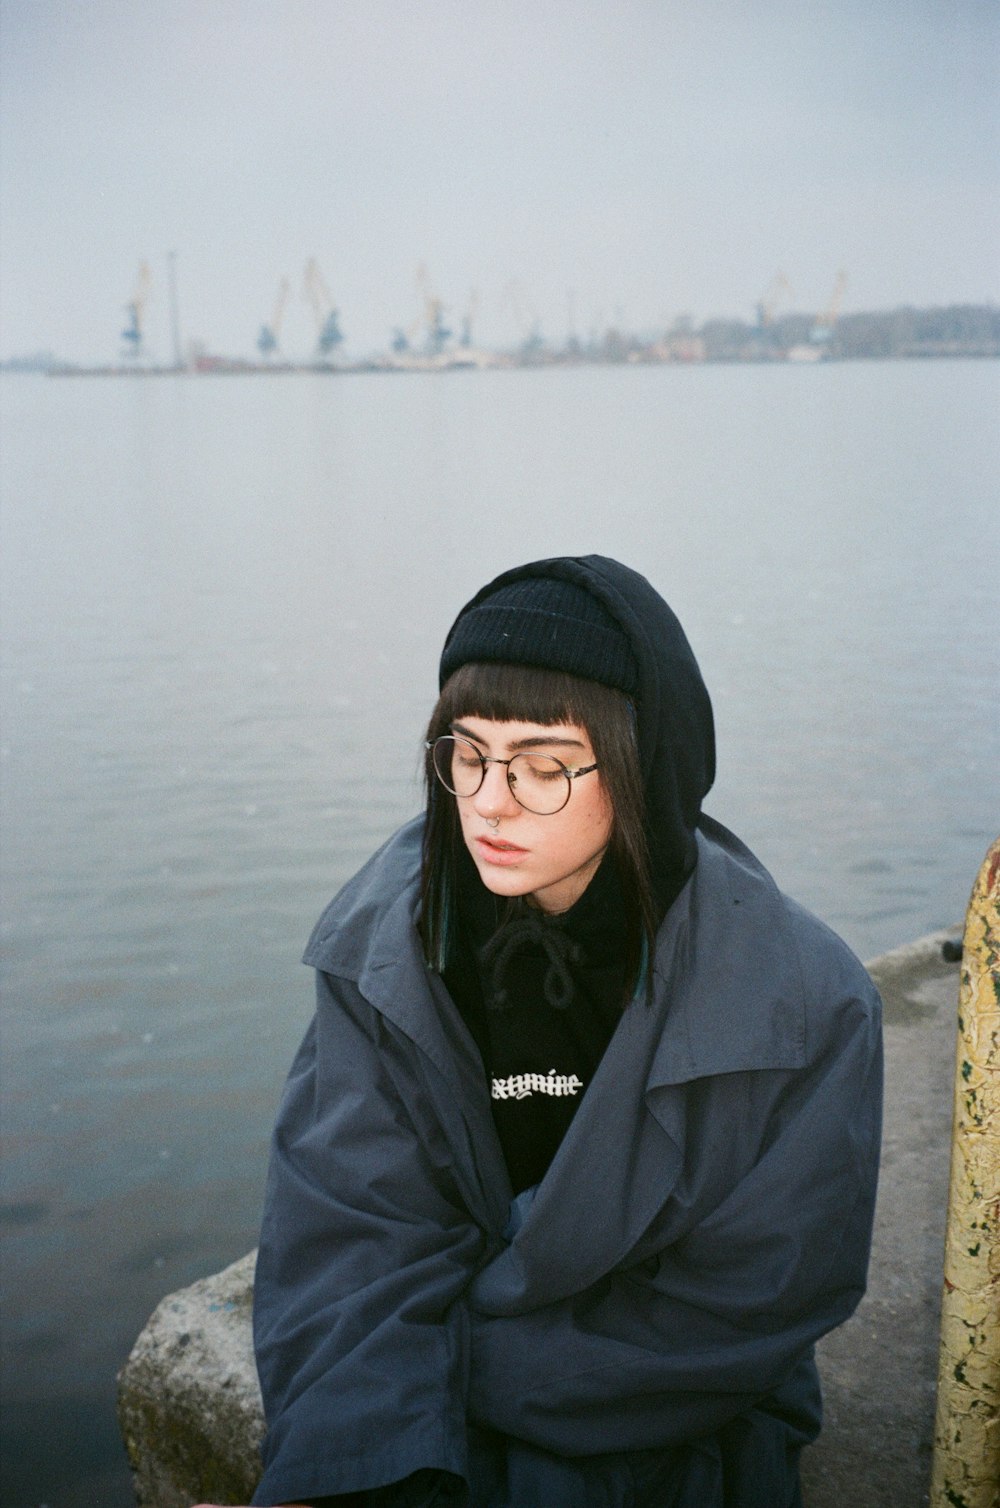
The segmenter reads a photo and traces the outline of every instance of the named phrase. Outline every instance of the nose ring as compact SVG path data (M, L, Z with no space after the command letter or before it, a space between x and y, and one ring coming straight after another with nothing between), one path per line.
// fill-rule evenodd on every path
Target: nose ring
M499 825L499 816L491 819L486 819L487 825L494 829L497 829Z

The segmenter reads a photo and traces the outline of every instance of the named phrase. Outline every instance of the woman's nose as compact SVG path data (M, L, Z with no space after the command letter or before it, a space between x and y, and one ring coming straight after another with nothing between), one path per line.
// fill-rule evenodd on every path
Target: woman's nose
M507 765L499 763L489 763L486 767L485 777L478 791L472 799L477 814L486 817L497 815L509 815L519 810L518 805L514 798L507 779Z

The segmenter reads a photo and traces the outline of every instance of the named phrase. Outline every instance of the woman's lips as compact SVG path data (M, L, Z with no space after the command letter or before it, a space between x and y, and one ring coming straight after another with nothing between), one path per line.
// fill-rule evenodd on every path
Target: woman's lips
M507 865L517 862L527 854L527 850L501 840L480 836L475 839L476 851L488 864Z

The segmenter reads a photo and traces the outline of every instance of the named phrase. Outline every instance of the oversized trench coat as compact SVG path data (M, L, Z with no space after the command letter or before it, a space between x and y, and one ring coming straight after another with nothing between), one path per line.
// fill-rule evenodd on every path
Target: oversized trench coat
M269 1429L256 1504L355 1491L435 1466L476 1481L469 1443L504 1437L523 1477L514 1508L530 1502L532 1461L575 1460L714 1440L720 1428L773 1418L799 1443L820 1426L812 1343L851 1314L865 1287L880 1140L881 1051L879 998L867 974L839 938L781 893L755 858L723 827L702 819L697 868L658 931L652 1004L637 998L626 1010L546 1176L511 1218L511 1192L476 1046L438 976L424 963L416 930L421 820L404 827L339 894L320 920L304 957L317 971L318 1007L288 1079L275 1133L257 1273L255 1340ZM702 1485L675 1500L705 1508L724 1499Z

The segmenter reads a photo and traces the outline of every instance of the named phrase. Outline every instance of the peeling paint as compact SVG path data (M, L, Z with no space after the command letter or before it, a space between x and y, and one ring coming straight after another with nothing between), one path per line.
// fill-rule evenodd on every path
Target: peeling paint
M997 1238L997 1217L1000 1211L1000 844L998 838L987 854L972 892L965 927L959 1001L952 1152L948 1220L944 1266L937 1409L930 1508L997 1508L1000 1503L1000 1243Z

